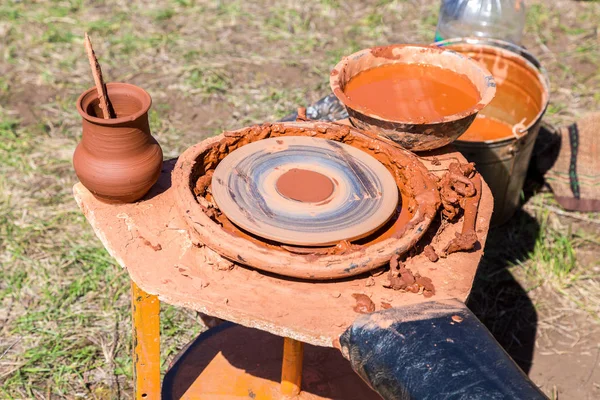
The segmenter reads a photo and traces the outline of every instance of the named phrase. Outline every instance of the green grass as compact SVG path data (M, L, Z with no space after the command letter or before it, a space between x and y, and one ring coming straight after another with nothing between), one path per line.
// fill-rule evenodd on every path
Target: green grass
M573 273L576 266L575 236L572 233L569 226L565 232L552 229L549 225L550 211L543 211L539 217L541 223L540 228L540 235L537 237L533 251L530 255L530 259L534 268L538 274L543 274L551 278L556 278L560 283L566 279L573 280L577 280Z
M109 257L72 199L71 186L77 181L70 160L81 133L81 123L74 106L79 93L93 85L82 43L83 33L90 33L106 79L132 82L147 89L154 99L149 116L152 133L162 145L165 157L175 157L189 146L220 131L279 118L329 92L328 72L343 56L369 46L406 41L425 43L432 41L440 1L341 1L293 2L182 0L147 2L100 1L96 2L43 0L38 2L3 2L0 6L0 285L0 399L131 398L130 300L128 274ZM519 316L524 303L533 301L543 317L544 302L591 314L599 312L593 267L582 254L599 251L598 235L588 226L574 226L573 220L540 209L553 204L544 193L528 201L536 207L520 214L509 226L491 233L488 247L473 296L480 317L507 348L516 343L508 327L524 328L529 322L526 315ZM526 46L540 57L551 76L552 94L546 120L557 125L572 121L578 113L598 109L599 51L593 31L600 16L600 4L585 2L569 3L574 12L568 13L551 2L533 1L527 21ZM163 371L175 353L204 328L193 312L164 305L161 316ZM543 290L543 301L536 297Z
M19 123L19 121L7 115L2 115L0 122L0 155L2 155L3 163L13 166L22 162L22 155L17 152L19 136L16 131Z
M167 9L162 9L157 11L154 15L154 17L155 21L159 22L171 20L170 19L177 14L176 13L173 9Z
M218 93L222 94L226 92L230 85L228 77L220 71L212 69L194 68L189 71L185 81L193 90L196 90L205 95L208 95Z

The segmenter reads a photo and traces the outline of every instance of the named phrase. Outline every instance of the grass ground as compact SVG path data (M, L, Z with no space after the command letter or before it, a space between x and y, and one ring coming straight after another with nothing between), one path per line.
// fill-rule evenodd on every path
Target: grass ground
M95 238L72 198L70 189L76 181L70 162L81 128L74 101L92 82L82 43L83 32L89 31L108 80L135 82L152 94L151 128L169 158L193 144L218 132L281 117L298 106L308 104L328 92L328 71L342 55L371 45L399 42L428 43L433 37L439 2L434 0L345 2L333 0L306 2L288 1L106 1L90 2L74 1L3 1L0 8L0 399L130 398L131 380L128 279ZM587 399L600 398L599 336L600 288L600 216L562 212L545 189L536 191L509 224L492 232L469 305L534 380L552 397ZM600 62L599 39L600 3L562 0L552 2L530 1L525 44L547 67L552 83L551 103L544 121L557 125L572 122L587 111L599 110ZM203 329L195 314L166 306L161 316L165 365L180 348Z

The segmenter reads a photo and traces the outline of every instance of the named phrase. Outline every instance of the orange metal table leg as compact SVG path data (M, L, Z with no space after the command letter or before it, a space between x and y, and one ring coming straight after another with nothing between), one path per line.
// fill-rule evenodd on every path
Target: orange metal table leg
M282 396L297 396L301 390L302 369L303 359L303 351L304 343L286 337L284 340L284 345L282 366L281 389Z
M134 392L134 399L139 400L149 400L160 399L160 303L157 296L151 295L143 291L132 281L132 304L133 335Z

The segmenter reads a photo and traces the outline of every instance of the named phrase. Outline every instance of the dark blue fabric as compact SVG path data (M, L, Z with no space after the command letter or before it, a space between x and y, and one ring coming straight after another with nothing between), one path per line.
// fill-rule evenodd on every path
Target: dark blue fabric
M459 301L450 300L441 302L428 302L401 308L385 310L362 316L340 337L343 355L349 359L355 371L385 399L403 400L408 399L433 399L437 400L450 399L547 399L543 394L518 367L478 319Z

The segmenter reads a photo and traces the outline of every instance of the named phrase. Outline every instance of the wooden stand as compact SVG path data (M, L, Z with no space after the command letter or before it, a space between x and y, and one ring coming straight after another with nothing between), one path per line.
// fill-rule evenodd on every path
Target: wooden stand
M132 327L134 371L134 399L141 399L155 398L156 394L160 392L160 303L157 296L150 295L143 291L132 281L131 285L132 307ZM149 394L154 396L148 398Z
M430 300L456 299L464 302L468 296L487 236L493 201L489 189L484 183L475 228L481 247L469 253L455 253L434 263L422 254L414 256L406 265L414 272L431 278L436 289L435 297L428 299L413 293L404 293L385 288L386 274L359 276L352 279L322 282L318 284L261 273L225 259L205 246L195 245L191 239L188 228L174 204L170 176L175 162L171 160L165 162L158 182L144 199L132 204L108 204L97 199L80 182L74 186L75 199L97 235L110 254L127 270L132 280L135 383L136 399L160 399L160 343L159 318L160 300L253 328L236 327L202 341L199 354L205 352L199 375L191 375L204 392L202 399L222 399L227 387L248 397L250 388L263 390L264 396L255 395L255 399L280 399L284 394L301 399L370 399L367 395L356 397L369 391L337 349L332 349L339 337L360 315L354 310L356 303L355 293L369 296L378 311L385 307L401 307ZM421 159L432 173L442 175L450 162L465 160L462 156L451 149L442 149ZM435 238L434 246L444 247L463 226L460 222L447 225ZM225 381L222 386L211 389L211 383ZM263 369L274 371L266 378ZM224 372L235 379L226 381Z

